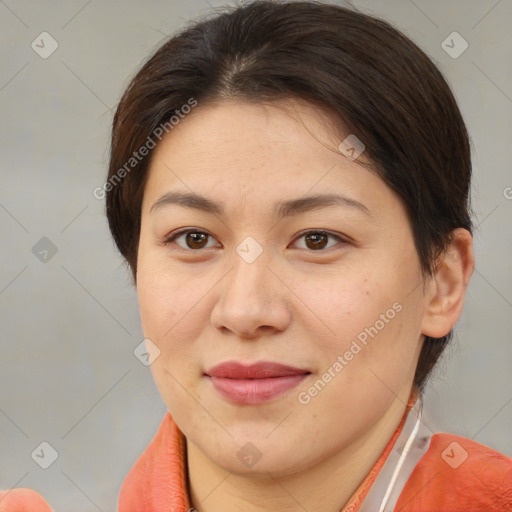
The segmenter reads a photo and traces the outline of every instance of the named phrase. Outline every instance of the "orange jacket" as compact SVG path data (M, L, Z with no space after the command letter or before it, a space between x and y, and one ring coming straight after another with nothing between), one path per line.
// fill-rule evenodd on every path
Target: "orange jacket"
M53 512L49 504L37 493L30 489L22 488L5 491L0 491L0 512Z
M512 459L472 440L449 434L440 433L432 435L429 447L409 477L394 509L396 512L512 512ZM190 512L191 508L187 492L185 438L168 412L153 439L126 476L118 497L118 512ZM36 493L27 489L16 489L11 491L0 491L0 512L52 512L50 506ZM341 512L357 512L375 480L403 427L407 414L414 401L410 399L400 424L374 466L354 493ZM447 457L453 456L452 443L458 443L467 453L467 459L457 467L446 462Z
M416 466L405 486L395 507L395 512L512 512L512 459L492 449L464 437L440 433L432 436L429 449ZM156 435L125 478L119 495L118 512L189 512L190 506L187 493L185 449L185 438L169 414L167 413ZM398 428L374 466L347 503L341 512L357 512L375 480L403 426L406 414L413 403L409 402L407 410ZM457 468L450 466L441 455L455 441L469 453L467 459Z

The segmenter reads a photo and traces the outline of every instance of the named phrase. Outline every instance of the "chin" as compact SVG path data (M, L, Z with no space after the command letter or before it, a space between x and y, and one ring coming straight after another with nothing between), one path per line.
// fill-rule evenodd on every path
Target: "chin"
M301 470L304 462L304 457L299 461L287 456L288 454L273 449L272 451L264 448L256 456L253 462L244 462L238 458L238 453L233 457L223 457L219 460L213 461L227 471L242 476L268 477L269 473L274 477L281 477L293 474ZM296 449L293 455L296 458ZM246 454L243 458L247 458Z
M210 460L227 471L240 475L266 475L270 473L274 476L285 476L296 472L306 466L304 454L297 450L297 443L290 443L290 436L277 436L273 439L268 436L268 429L264 435L245 436L233 435L234 439L227 442L206 441L206 447L218 446L216 453L209 450L205 453Z

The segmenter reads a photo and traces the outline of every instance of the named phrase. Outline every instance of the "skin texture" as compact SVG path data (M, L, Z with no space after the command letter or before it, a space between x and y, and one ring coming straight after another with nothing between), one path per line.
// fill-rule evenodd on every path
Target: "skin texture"
M234 102L197 106L154 150L144 195L138 261L137 286L143 333L161 351L151 366L157 387L169 411L187 438L187 457L192 504L199 512L284 510L339 511L374 464L401 420L411 389L424 335L439 336L447 334L461 314L465 290L474 266L471 235L464 229L454 231L454 240L434 277L423 277L406 212L401 200L379 177L344 156L336 148L349 133L340 134L326 113L299 100L264 105ZM244 362L271 361L309 370L311 374L299 386L261 405L240 405L225 399L215 390L205 372L214 365L229 360ZM368 214L356 208L334 205L279 220L271 214L275 202L321 193L339 192L366 205ZM394 306L401 308L358 352L306 405L298 400L299 393L307 391L348 350L356 337ZM223 216L172 204L149 210L168 191L195 192L225 205ZM235 251L246 237L252 237L264 251L250 264ZM252 467L245 466L236 454L248 443L253 443L261 457ZM164 240L181 228L205 232L210 236L193 240L183 235L166 244ZM319 249L302 232L324 229L342 238L320 237Z

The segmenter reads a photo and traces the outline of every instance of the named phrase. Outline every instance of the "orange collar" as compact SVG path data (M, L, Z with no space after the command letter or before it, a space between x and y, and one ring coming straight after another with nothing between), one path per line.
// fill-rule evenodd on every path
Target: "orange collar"
M132 511L135 507L140 510L171 510L175 512L187 512L191 511L189 495L187 467L186 438L168 412L164 418L156 435L132 468L123 482L118 501L118 512ZM413 388L400 423L383 451L370 471L353 494L341 512L356 512L367 495L385 462L403 428L408 413L418 397L419 391Z
M409 411L414 405L420 393L413 385L405 411L399 424L393 435L370 471L353 494L347 503L340 512L355 512L359 510L359 508L369 492L393 447L404 426Z

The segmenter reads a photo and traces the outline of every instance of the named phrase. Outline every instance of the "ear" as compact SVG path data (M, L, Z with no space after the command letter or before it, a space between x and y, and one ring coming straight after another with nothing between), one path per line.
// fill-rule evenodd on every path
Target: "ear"
M475 267L472 236L466 229L458 228L452 232L452 240L443 254L439 257L436 272L429 280L426 293L427 302L422 324L422 334L435 338L443 337L451 331L461 315L467 286Z

